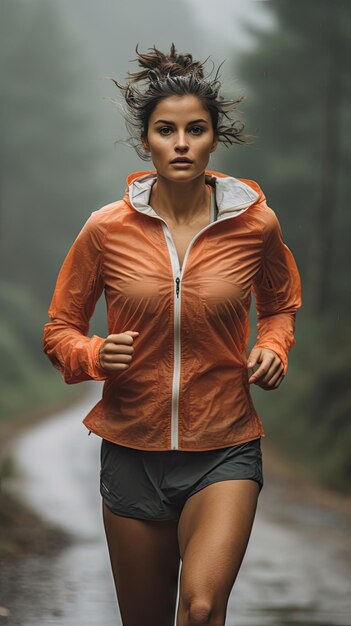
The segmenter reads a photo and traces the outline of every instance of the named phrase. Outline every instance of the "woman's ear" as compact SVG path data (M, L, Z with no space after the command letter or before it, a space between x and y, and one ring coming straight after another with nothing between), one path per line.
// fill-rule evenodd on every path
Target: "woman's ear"
M215 151L217 147L218 143L218 138L217 135L214 139L213 143L210 150L211 153Z
M147 137L143 136L142 135L141 140L142 144L145 151L145 152L149 152L150 150L149 143L147 139Z

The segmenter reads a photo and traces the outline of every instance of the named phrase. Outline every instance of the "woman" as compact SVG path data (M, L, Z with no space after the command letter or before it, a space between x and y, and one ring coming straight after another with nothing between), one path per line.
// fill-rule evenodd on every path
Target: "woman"
M249 384L256 384L268 391L279 387L287 371L287 355L294 342L295 311L301 304L300 279L294 258L282 239L279 223L257 182L206 170L210 155L221 141L227 144L244 141L240 126L229 119L236 102L220 97L218 75L212 80L204 78L203 65L187 55L178 54L173 44L167 56L154 47L144 54L137 53L141 71L129 74L125 87L114 81L124 94L132 140L142 158L151 158L155 170L130 174L124 197L93 212L77 237L60 270L44 331L44 351L69 385L90 379L105 381L102 398L83 420L89 431L101 437L101 489L104 523L123 626L170 626L174 624L180 561L181 569L177 626L203 625L220 626L225 623L227 602L246 550L263 481L260 442L265 433L250 396ZM91 315L104 288L108 315L108 337L87 336ZM258 339L248 356L250 292L255 293L258 316Z

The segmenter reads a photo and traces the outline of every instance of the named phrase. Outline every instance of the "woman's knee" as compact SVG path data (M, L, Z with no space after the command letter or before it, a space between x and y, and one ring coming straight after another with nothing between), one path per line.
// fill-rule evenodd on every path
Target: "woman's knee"
M224 626L226 613L226 607L220 606L210 598L199 598L193 597L190 601L180 597L179 610L183 615L183 623L189 626Z

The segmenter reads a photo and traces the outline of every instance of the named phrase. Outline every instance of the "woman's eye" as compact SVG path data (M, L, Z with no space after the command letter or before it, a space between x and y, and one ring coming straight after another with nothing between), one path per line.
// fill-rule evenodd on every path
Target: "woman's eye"
M163 135L169 135L172 131L173 130L169 127L161 127L159 130L160 134Z
M191 130L192 134L199 135L203 132L203 128L201 127L192 127Z

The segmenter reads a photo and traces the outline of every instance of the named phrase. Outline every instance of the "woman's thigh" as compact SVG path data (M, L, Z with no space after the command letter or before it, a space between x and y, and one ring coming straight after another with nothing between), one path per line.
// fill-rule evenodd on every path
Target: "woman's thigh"
M242 562L250 536L256 511L260 485L256 481L238 479L212 483L190 497L183 507L178 526L178 538L182 563L179 604L177 619L177 626L185 626L194 623L224 624L228 599Z
M117 515L111 512L103 502L103 517L111 564L123 626L174 626L180 558L177 534L177 520L168 522L146 521Z

